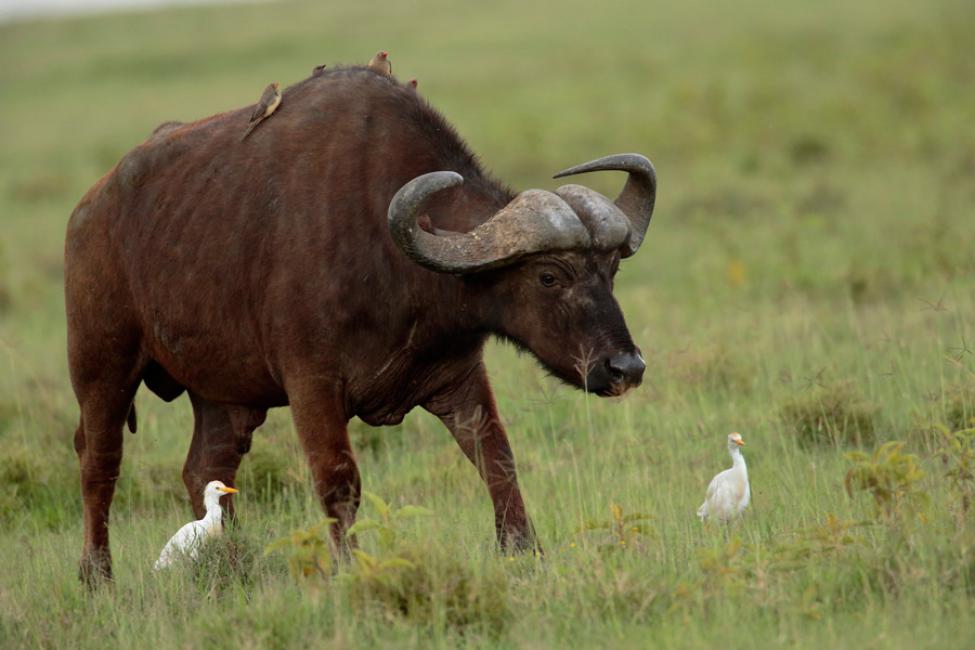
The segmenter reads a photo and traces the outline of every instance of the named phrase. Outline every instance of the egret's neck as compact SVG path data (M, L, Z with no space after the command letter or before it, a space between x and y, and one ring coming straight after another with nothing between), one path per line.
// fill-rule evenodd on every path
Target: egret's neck
M219 502L219 496L213 497L207 496L204 501L206 512L203 520L212 523L218 523L222 522L222 509Z
M729 448L729 452L732 459L734 468L739 468L743 471L747 470L744 457L739 447L735 446Z

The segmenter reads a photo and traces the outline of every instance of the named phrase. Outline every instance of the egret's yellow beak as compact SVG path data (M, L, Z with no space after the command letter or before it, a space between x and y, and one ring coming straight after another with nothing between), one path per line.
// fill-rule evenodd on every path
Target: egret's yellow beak
M223 488L218 488L218 490L224 493L231 494L237 493L239 492L236 488L228 487L221 487Z
M745 442L741 439L739 438L733 440L734 443L739 446L745 446Z

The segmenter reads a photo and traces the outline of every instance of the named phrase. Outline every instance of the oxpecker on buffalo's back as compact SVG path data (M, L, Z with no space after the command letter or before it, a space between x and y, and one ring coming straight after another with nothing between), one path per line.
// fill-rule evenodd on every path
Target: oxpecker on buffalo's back
M247 128L241 139L243 141L260 124L274 113L281 104L282 98L278 83L274 82L266 87L261 96L252 114Z
M380 74L388 76L392 75L392 69L390 60L388 58L388 51L383 50L376 53L372 58L367 65L368 68Z

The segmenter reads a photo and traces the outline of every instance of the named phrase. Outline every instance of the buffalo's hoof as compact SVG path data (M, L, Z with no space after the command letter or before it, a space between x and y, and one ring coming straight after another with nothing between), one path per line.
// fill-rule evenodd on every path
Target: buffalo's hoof
M504 530L499 535L498 542L501 552L509 554L521 554L530 552L539 557L544 557L544 552L535 532L533 527L530 523L526 528L519 530Z
M112 573L111 558L108 551L93 551L83 556L79 564L79 580L90 589L95 589L107 583L111 583L113 579Z

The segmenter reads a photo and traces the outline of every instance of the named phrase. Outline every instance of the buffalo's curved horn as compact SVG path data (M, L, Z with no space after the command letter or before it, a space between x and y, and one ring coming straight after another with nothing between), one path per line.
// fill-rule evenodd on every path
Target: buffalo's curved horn
M461 184L464 177L452 171L437 171L422 175L408 182L396 192L388 208L389 227L393 240L413 261L438 272L468 273L504 266L532 253L585 248L592 244L586 228L566 202L555 194L540 190L528 190L521 193L489 219L469 232L440 236L427 232L418 226L417 219L426 201L436 193Z
M629 236L622 249L623 258L634 254L642 243L654 209L656 190L656 175L652 163L645 157L638 153L612 155L572 167L555 174L553 178L557 178L596 171L626 171L629 175L625 185L614 203L629 220L631 225Z
M630 220L613 202L601 194L587 187L575 184L567 184L556 189L555 193L569 205L586 227L592 240L593 248L603 251L614 251L628 244L632 227Z

